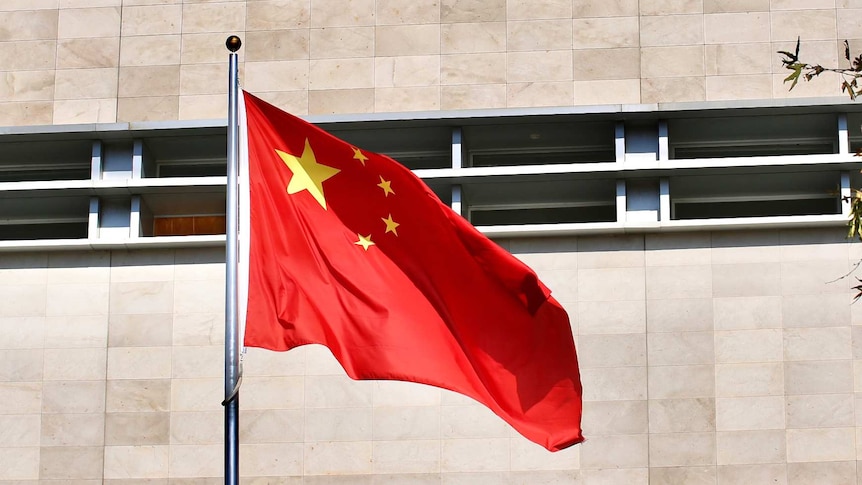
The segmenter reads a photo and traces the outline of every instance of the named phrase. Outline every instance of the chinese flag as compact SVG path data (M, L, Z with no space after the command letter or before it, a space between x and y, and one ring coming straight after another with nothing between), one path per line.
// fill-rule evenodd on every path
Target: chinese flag
M249 223L248 290L244 345L282 351L310 343L326 345L351 378L411 381L444 388L469 396L491 409L524 436L554 452L584 440L581 431L581 383L568 315L530 268L492 242L442 202L412 172L389 157L361 150L244 92L245 118L240 130L247 138L247 167L240 168L248 178Z

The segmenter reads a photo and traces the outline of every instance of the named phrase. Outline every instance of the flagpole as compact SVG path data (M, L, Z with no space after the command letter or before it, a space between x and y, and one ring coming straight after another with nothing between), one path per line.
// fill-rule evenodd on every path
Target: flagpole
M225 301L225 336L224 427L225 438L224 449L224 485L239 485L239 416L240 344L238 332L237 279L238 203L238 155L239 151L238 102L238 57L237 52L241 46L241 39L233 34L226 41L226 46L229 52L228 126L227 149L226 227L226 278Z

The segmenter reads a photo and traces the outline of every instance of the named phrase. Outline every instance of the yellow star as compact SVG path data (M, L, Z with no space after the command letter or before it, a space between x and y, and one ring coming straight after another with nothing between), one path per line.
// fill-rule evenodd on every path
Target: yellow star
M367 251L369 247L376 244L371 240L371 235L365 236L360 235L362 234L357 234L359 240L353 244L362 246L365 251Z
M391 214L389 214L388 218L381 218L384 223L386 224L386 228L385 233L391 232L398 236L396 228L401 225L393 220Z
M325 209L327 208L322 185L323 182L340 172L340 170L335 168L317 163L315 157L314 153L310 146L308 139L306 139L304 149L301 157L297 157L279 150L275 150L293 174L287 188L288 194L294 194L306 189L320 204Z
M354 159L359 160L365 167L365 162L369 159L363 154L362 154L361 150L357 148L353 148L354 154Z
M391 181L389 181L385 180L381 175L380 177L381 183L380 183L376 185L380 187L384 190L384 194L387 198L390 193L394 195L395 194L391 187Z

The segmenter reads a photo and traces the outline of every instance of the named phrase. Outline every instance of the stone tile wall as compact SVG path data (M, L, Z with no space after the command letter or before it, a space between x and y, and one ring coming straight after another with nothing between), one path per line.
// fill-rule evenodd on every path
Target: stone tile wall
M309 484L354 483L444 484L755 483L856 483L862 388L862 311L851 303L850 279L841 279L862 256L840 229L739 231L503 240L499 242L533 267L569 311L577 341L584 384L584 444L553 454L523 439L489 411L458 394L403 382L357 382L349 380L325 348L307 347L280 354L251 348L246 356L240 432L243 476L251 483ZM0 484L46 483L175 484L219 483L222 470L223 252L220 248L97 252L0 253L0 396Z
M862 48L862 5L850 0L799 1L765 0L610 1L588 0L550 0L537 3L524 0L442 0L434 3L409 0L87 0L5 0L0 8L0 126L225 118L226 108L226 36L237 33L245 40L240 55L243 86L295 114L355 113L783 98L840 95L837 77L824 76L819 82L801 84L789 93L777 50L792 50L800 35L804 59L837 67L842 59L841 41L848 38L855 50Z

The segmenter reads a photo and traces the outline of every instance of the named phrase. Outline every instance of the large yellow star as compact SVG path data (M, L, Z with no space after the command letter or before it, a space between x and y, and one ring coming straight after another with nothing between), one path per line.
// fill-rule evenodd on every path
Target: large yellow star
M365 236L360 235L362 234L357 234L359 240L353 244L362 246L365 251L367 251L369 247L376 244L371 240L371 235Z
M323 182L340 172L339 169L317 163L315 156L307 138L301 158L278 150L275 150L293 174L287 188L288 194L294 194L306 189L320 204L325 209L327 208L322 185Z
M376 185L380 187L384 190L384 194L387 198L390 193L394 195L395 194L392 188L391 187L391 181L389 181L385 180L381 175L380 177L381 183L380 183Z
M381 218L386 225L385 233L391 232L398 236L397 231L397 227L401 225L393 220L391 214L389 214L388 218Z

